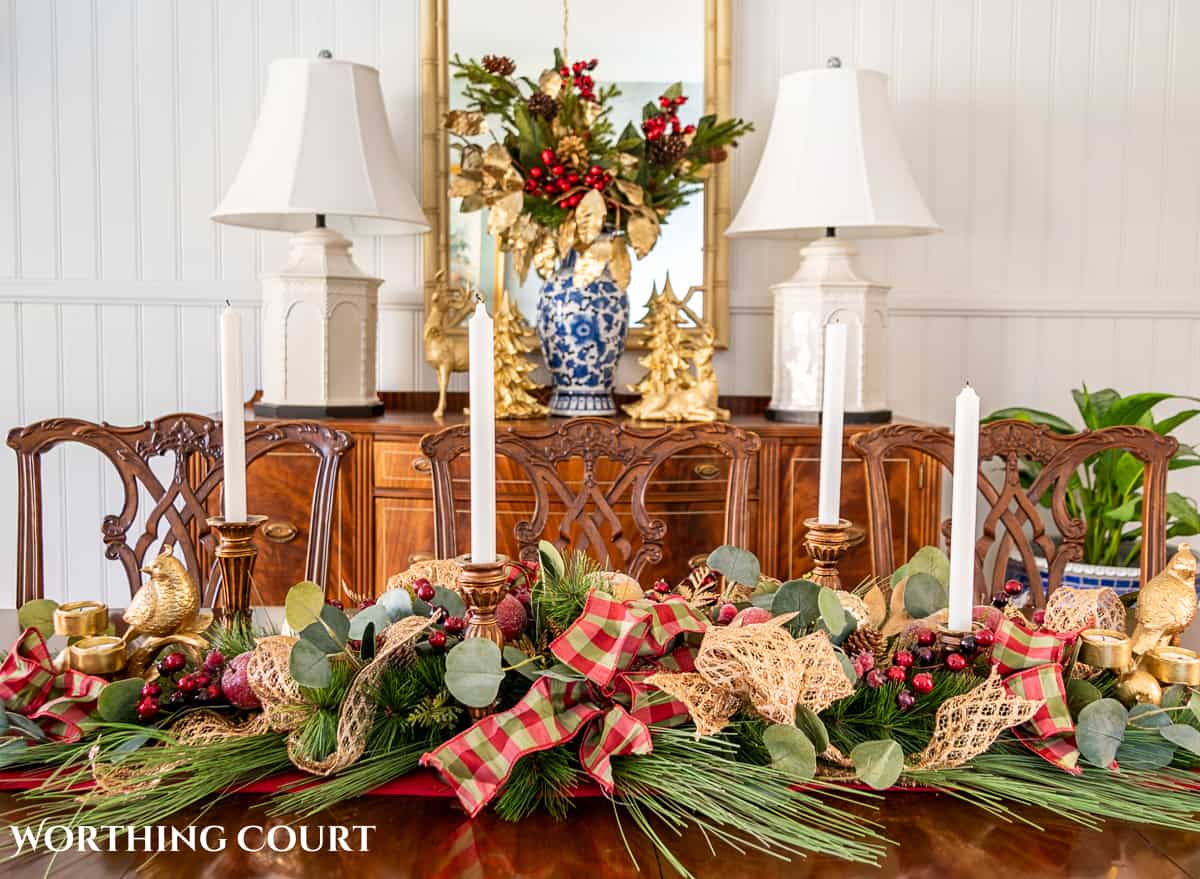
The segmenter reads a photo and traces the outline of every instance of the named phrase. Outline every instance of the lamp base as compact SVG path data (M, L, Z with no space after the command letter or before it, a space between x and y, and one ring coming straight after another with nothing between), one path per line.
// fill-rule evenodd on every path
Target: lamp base
M822 412L818 410L797 410L779 409L768 406L765 412L765 417L769 420L780 422L813 425L820 425ZM879 409L868 411L857 411L845 410L844 415L844 423L849 425L862 424L880 424L890 422L892 418L892 409Z

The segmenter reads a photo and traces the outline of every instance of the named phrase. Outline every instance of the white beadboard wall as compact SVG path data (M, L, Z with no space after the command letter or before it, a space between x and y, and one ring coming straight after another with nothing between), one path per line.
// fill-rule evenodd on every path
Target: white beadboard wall
M1022 403L1069 413L1073 385L1197 393L1200 320L1200 3L1183 0L735 0L734 110L760 125L733 157L735 207L754 174L781 74L823 64L827 56L888 72L900 131L914 173L945 233L934 238L864 245L868 268L893 285L891 397L900 414L944 422L963 379L974 382L987 408ZM412 180L419 179L419 6L416 0L0 0L0 430L59 414L128 423L176 410L211 411L217 405L217 318L226 298L245 311L248 391L257 380L256 274L281 264L284 237L213 225L206 217L232 178L250 134L270 59L329 48L337 55L379 66L398 149ZM88 451L52 454L45 465L47 590L52 597L124 599L124 586L103 561L98 526L116 493ZM732 347L717 358L724 390L765 395L770 387L770 284L794 270L796 245L738 241L732 248ZM355 246L359 265L384 277L379 382L385 390L434 387L420 350L421 271L417 239L363 239ZM0 606L13 604L15 472L11 457L0 469ZM636 14L637 0L606 0L617 15ZM571 35L586 55L586 35Z

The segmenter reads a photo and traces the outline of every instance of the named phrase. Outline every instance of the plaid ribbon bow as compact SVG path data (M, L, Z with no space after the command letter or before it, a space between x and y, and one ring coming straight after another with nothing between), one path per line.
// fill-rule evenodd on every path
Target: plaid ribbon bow
M1070 773L1079 775L1082 771L1077 765L1080 756L1075 744L1073 723L1068 706L1064 681L1062 659L1066 646L1063 633L1035 632L1016 620L1005 617L997 629L991 660L1006 677L1001 681L1008 692L1025 700L1041 700L1044 704L1027 723L1012 731L1026 747L1049 762Z
M667 652L676 635L703 632L707 624L678 596L657 603L637 600L622 604L603 592L592 591L581 616L550 645L552 655L583 678L566 680L544 674L512 709L489 716L422 757L421 764L436 769L455 792L466 811L473 817L500 791L517 761L524 755L568 742L581 734L580 757L584 769L610 795L614 786L610 762L613 756L650 753L652 747L649 725L683 721L689 714L679 700L664 701L662 692L644 680L657 670L692 671L694 651L686 646Z
M22 633L0 666L0 700L6 710L19 713L36 722L49 738L69 742L77 740L83 736L79 723L91 716L96 710L97 700L106 680L74 670L57 671L42 635L36 628L29 628Z

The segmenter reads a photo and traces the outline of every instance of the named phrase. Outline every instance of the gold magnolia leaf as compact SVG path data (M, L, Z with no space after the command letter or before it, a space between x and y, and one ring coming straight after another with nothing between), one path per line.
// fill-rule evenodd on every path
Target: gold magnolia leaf
M641 186L633 182L617 178L613 181L617 188L631 204L639 206L643 205L644 201L644 194Z
M582 105L583 114L586 125L590 127L600 115L602 108L599 102L595 101L583 100Z
M483 163L483 149L477 144L468 144L461 150L460 164L463 172L479 171Z
M485 169L501 172L512 165L512 158L509 152L502 144L494 143L489 146L483 154L483 165Z
M546 69L540 75L538 81L538 86L542 93L556 100L562 90L563 80L559 72L552 69Z
M632 266L627 246L623 237L613 238L611 249L611 254L609 262L609 268L614 280L619 288L624 289L628 288L630 282Z
M464 197L459 204L459 213L468 213L480 210L486 205L486 201L482 194L476 193Z
M488 221L488 233L494 237L510 228L520 215L523 208L524 193L520 191L509 193L491 204Z
M636 177L639 160L637 156L629 153L620 153L616 156L619 167L619 176L629 179Z
M612 251L611 241L605 238L596 240L579 255L576 261L574 271L574 280L578 287L587 287L599 279L609 261Z
M514 246L510 253L510 257L513 263L514 269L521 283L524 284L527 278L530 265L531 253L527 245L522 244L521 246Z
M518 242L513 246L532 246L544 228L527 213L522 213L509 232Z
M576 222L575 215L571 214L559 227L558 230L557 253L560 259L565 258L573 247L576 235Z
M638 258L644 258L656 244L659 232L659 228L657 220L647 214L638 212L630 216L627 225L628 238Z
M477 193L480 188L480 181L460 174L452 177L449 192L449 197L454 198L463 198Z
M459 110L451 110L446 113L443 124L446 129L461 136L474 136L486 133L488 129L487 123L483 114L475 111Z
M603 196L596 190L591 190L584 197L576 208L575 212L576 226L576 239L581 249L586 248L596 239L602 228L606 212L606 207Z
M557 252L555 235L548 230L543 229L541 234L533 249L533 265L539 276L543 279L548 279L554 274Z

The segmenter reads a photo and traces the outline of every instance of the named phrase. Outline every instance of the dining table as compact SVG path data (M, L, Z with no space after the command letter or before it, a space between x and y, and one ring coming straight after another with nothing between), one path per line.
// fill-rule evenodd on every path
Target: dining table
M110 877L356 877L395 876L446 879L453 877L672 877L680 874L629 821L621 827L612 804L601 797L580 798L564 821L540 812L514 825L487 811L470 820L452 797L369 795L339 805L310 818L266 814L264 795L240 794L173 815L163 824L184 829L189 823L224 828L225 845L218 851L77 851L29 854L1 862L0 875L12 879L52 876L98 878ZM850 863L834 857L815 855L787 860L755 850L738 851L709 841L696 828L679 834L660 828L671 849L697 879L840 877L935 879L988 877L995 873L1026 879L1081 877L1146 877L1150 879L1200 878L1200 846L1195 835L1133 822L1111 821L1091 830L1032 804L1017 811L1024 823L1008 822L949 795L898 790L866 797L847 808L878 822L881 834L894 842L878 866ZM364 844L351 851L274 851L265 842L274 827L285 823L313 838L329 827L365 827ZM11 853L11 828L26 807L18 791L0 791L2 858ZM9 644L18 632L16 610L0 610L0 636ZM282 608L259 608L255 616L260 625L277 627L282 619Z

